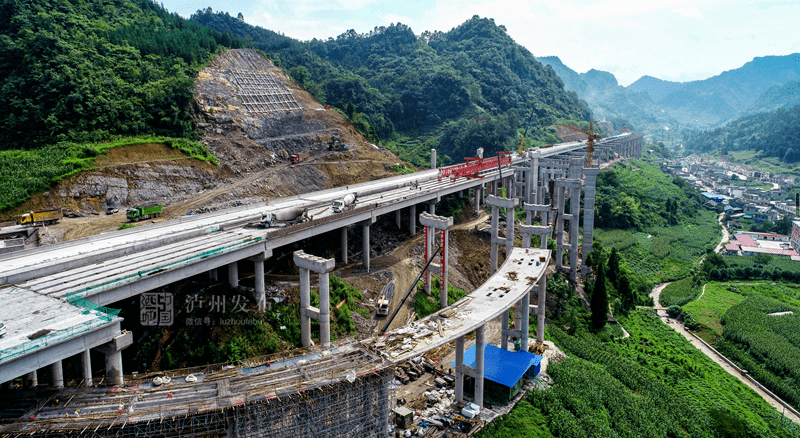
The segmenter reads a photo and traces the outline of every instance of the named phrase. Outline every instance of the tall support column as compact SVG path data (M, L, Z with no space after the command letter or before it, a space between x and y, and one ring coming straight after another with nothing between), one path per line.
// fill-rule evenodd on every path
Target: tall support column
M311 347L311 340L310 319L317 319L320 323L320 343L323 348L330 348L330 307L329 272L335 268L335 259L326 259L308 254L300 250L294 252L293 259L300 272L301 341L304 347ZM310 292L310 271L318 272L319 276L319 286L320 308L311 307Z
M557 245L556 254L556 269L560 270L562 268L563 254L563 231L564 221L563 216L565 208L565 190L563 186L559 186L557 182L555 191L556 193L556 203L557 209L556 216L557 220L555 225L556 229L556 241Z
M537 307L537 326L536 341L538 345L541 345L544 341L545 306L546 302L546 288L547 276L543 275L539 280L538 306Z
M299 272L300 298L301 320L300 324L301 328L301 343L303 347L308 348L311 344L311 318L303 314L304 310L311 308L310 289L310 270L300 267Z
M107 352L105 357L106 379L110 385L114 386L123 385L122 359L121 355L121 351L120 350Z
M521 322L520 326L515 328L521 332L520 339L521 337L521 351L528 351L529 325L529 319L530 311L529 313L530 303L530 293L524 294L522 299L519 313L521 313Z
M348 262L348 228L343 226L340 230L341 240L341 254L340 258L342 263L347 264Z
M266 309L266 296L265 289L264 266L265 257L263 253L259 253L254 259L255 285L255 294L258 310L263 313Z
M589 272L589 268L586 264L586 259L591 249L593 241L594 215L595 198L596 190L596 178L601 169L594 168L584 168L583 172L585 176L584 199L583 216L583 236L581 274L585 277Z
M227 265L228 273L228 280L230 287L235 288L239 286L238 267L238 262L235 261Z
M408 208L410 209L409 220L409 231L410 235L414 236L416 233L416 205L412 205Z
M500 348L504 350L508 350L509 326L509 315L508 311L503 311L500 316L501 328L501 339Z
M370 270L370 226L371 222L369 221L362 224L362 251L363 265L367 272L371 271Z
M38 377L37 370L33 370L25 376L24 383L26 388L36 388L38 385Z
M455 401L463 401L464 377L463 367L464 345L464 337L462 336L456 339L455 352L455 361L456 365L455 372Z
M429 203L428 213L432 214L430 215L435 215L436 200L430 200Z
M480 185L473 188L474 195L475 197L474 202L475 216L477 217L480 213L481 199L483 195L482 189L482 185Z
M217 281L218 279L218 273L216 268L209 271L208 270L209 278L212 281Z
M320 335L320 343L323 348L330 348L330 303L329 280L329 272L319 273L319 289L320 305L319 309Z
M490 273L494 274L497 270L498 259L497 254L498 244L503 243L506 245L506 256L507 258L513 248L514 230L514 209L517 204L518 198L500 198L493 196L489 196L486 200L486 204L492 206L491 235ZM507 208L506 227L506 235L504 239L499 238L499 208Z
M84 386L89 387L92 385L92 374L91 365L90 350L88 349L83 352L79 354L79 358L80 366L82 372L83 384Z
M476 331L476 335L475 370L476 374L475 379L475 402L478 406L483 407L484 379L484 364L485 342L485 325L481 325Z
M63 369L62 362L60 360L50 365L51 381L51 388L63 388L64 386Z
M440 256L440 264L432 263L426 273L426 292L430 293L431 275L434 272L441 274L440 293L440 306L443 308L447 306L447 293L449 270L449 240L448 231L453 225L453 217L442 217L427 213L420 214L420 223L425 226L426 241L425 254L426 258L425 263L429 261L433 253L434 244L437 238L442 238L442 252Z
M436 169L437 167L437 153L436 149L431 149L431 169Z
M395 213L395 218L396 226L399 230L401 227L401 211L399 208Z

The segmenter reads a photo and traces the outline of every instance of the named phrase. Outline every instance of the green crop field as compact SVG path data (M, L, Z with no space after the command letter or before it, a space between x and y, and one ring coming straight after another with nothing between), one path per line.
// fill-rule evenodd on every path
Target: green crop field
M800 437L800 426L790 422L745 385L729 374L648 311L637 311L619 319L630 334L629 338L606 342L586 332L572 336L552 324L548 329L549 335L570 357L560 362L550 364L547 371L555 381L553 387L545 391L532 390L525 399L535 411L524 405L531 421L526 422L514 411L483 431L480 437L548 436L544 431L558 437ZM537 426L537 411L545 415L546 424Z

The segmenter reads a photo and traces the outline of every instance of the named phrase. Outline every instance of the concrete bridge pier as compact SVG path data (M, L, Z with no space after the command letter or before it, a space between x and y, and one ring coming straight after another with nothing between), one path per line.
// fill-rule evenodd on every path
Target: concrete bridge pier
M208 271L210 281L217 281L218 279L218 273L216 268Z
M228 273L228 282L231 287L236 289L239 285L238 264L239 263L235 261L227 265Z
M436 202L438 201L434 200L430 200L428 204L428 213L432 215L435 215Z
M453 225L454 222L452 217L447 217L437 216L433 214L424 213L420 215L420 223L426 227L426 253L429 258L433 251L433 244L437 238L437 230L443 230L442 243L441 264L432 263L426 274L426 291L430 294L431 276L431 272L437 272L441 275L440 292L440 304L441 308L447 307L447 295L449 268L449 230ZM424 261L427 263L429 259Z
M119 332L112 340L96 348L105 355L105 360L106 380L110 386L120 386L124 384L123 375L123 371L121 351L129 346L133 344L131 332Z
M370 270L370 226L373 221L367 221L362 224L362 251L363 265L367 272L371 271Z
M51 378L51 388L64 388L63 366L61 359L49 366Z
M300 275L301 343L306 348L311 346L311 327L310 320L314 319L320 322L320 343L323 348L330 348L330 305L329 272L335 268L335 259L326 259L308 254L300 250L294 252L293 257L295 264L299 267ZM310 271L318 272L319 276L319 286L320 308L311 306L310 285Z
M544 341L545 306L546 302L546 288L547 276L543 275L539 280L538 303L536 310L537 310L537 326L536 341L538 345L541 345Z
M514 198L499 198L491 195L486 198L486 204L492 206L491 229L491 259L490 274L494 274L497 270L498 258L497 254L498 244L504 243L506 247L506 258L513 249L514 229L514 209L517 205L518 199ZM506 219L506 236L504 240L499 237L499 208L507 208Z
M464 401L464 376L467 375L473 378L475 382L474 403L483 407L484 378L485 328L485 324L475 329L476 337L475 367L474 368L464 364L463 360L464 354L464 338L463 336L456 339L456 343L455 360L456 364L455 375L455 401Z
M395 217L396 227L399 229L401 229L401 214L402 210L398 209L395 213Z
M416 205L411 205L409 208L409 234L413 237L416 233Z
M264 253L260 253L253 257L255 278L255 298L259 312L264 312L266 309L266 295L265 290L264 267L265 256Z
M36 388L38 385L38 374L37 370L34 370L25 375L24 379L24 386L27 388Z
M476 217L480 214L481 200L483 196L483 185L481 184L473 188L474 198L474 203L475 215Z
M589 272L589 268L585 262L588 255L591 250L593 239L594 217L594 212L596 188L596 178L600 171L600 168L583 168L584 180L583 235L581 273L582 276L586 276Z
M89 387L92 385L93 379L91 368L90 350L88 348L78 355L79 362L79 366L82 373L83 386Z
M540 237L546 228L548 235L551 233L552 229L546 226L546 217L547 213L550 209L549 205L523 203L523 208L526 212L526 228L520 227L523 236L522 241L522 248L530 248L530 239L531 235L540 235ZM542 229L537 228L533 228L533 221L536 216L541 216ZM528 230L527 235L526 233L523 229ZM545 240L545 246L546 244L546 238ZM542 249L546 249L546 245L545 247Z

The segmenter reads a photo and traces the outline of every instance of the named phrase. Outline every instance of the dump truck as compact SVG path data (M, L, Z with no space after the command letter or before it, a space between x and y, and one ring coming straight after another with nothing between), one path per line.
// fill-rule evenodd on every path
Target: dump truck
M148 219L154 217L160 216L161 212L164 210L162 205L153 203L141 206L135 206L126 210L126 216L130 221L137 222L140 220Z
M300 153L298 154L294 154L290 155L291 163L294 164L298 163L305 160L309 157L309 153Z
M27 226L34 226L51 225L57 223L63 216L62 209L52 209L50 210L33 211L21 215L16 222L18 225Z
M307 211L308 213L308 208L295 207L280 210L273 212L267 212L263 213L260 221L260 225L265 228L268 228L282 226L289 226L309 221Z
M350 193L339 199L335 200L332 205L333 211L335 213L340 213L344 211L352 209L355 205L357 198L357 193Z
M376 313L379 315L388 315L390 305L394 290L394 283L390 282L385 286L378 299L376 305Z

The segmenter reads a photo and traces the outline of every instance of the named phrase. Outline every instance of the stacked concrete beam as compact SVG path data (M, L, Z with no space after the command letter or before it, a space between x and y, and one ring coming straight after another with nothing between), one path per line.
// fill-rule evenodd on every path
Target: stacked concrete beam
M308 254L300 250L294 252L293 258L300 271L300 299L301 321L301 340L303 347L311 347L311 318L320 322L320 342L323 348L330 348L330 303L329 272L335 268L335 259L326 259ZM310 287L310 270L319 274L319 286L320 308L311 306Z
M438 272L441 276L442 280L440 286L440 305L442 308L447 307L447 294L449 270L449 230L453 225L453 218L438 216L428 213L422 213L420 216L420 223L427 228L426 253L430 257L433 252L433 246L438 230L444 231L444 239L442 251L442 256L444 263L440 265L432 263L426 274L426 291L430 294L430 289L432 272ZM429 261L425 259L425 264Z
M506 247L506 256L508 256L513 248L514 238L514 209L518 203L518 199L514 198L501 198L489 195L486 199L486 204L492 206L491 227L491 251L490 255L491 261L490 274L494 274L497 270L498 262L497 249L498 251L498 244L503 243ZM499 237L499 208L506 208L506 236L504 240Z

